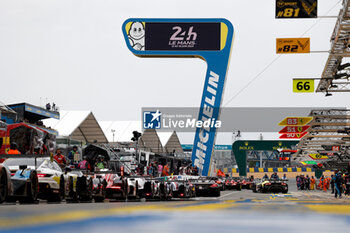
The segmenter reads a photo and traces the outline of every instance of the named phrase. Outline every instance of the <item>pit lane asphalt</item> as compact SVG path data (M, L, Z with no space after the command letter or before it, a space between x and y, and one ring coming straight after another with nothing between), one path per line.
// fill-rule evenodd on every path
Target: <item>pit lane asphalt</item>
M166 202L152 201L107 202L101 203L58 203L48 204L42 201L35 205L14 205L6 204L0 205L0 232L48 232L52 233L61 232L129 232L157 232L234 232L261 232L277 233L286 232L348 232L350 228L350 198L336 199L329 193L324 193L320 191L296 191L295 181L288 181L290 191L287 195L281 194L270 194L254 193L250 190L234 191L224 191L219 198L205 197L200 197L188 200L174 200Z

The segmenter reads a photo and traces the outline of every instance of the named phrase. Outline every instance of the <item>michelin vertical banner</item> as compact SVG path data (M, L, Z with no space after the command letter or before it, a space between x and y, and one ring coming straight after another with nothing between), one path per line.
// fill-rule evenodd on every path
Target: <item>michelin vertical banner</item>
M226 76L231 50L234 32L232 24L227 19L145 19L134 18L126 20L123 24L122 29L127 46L131 52L138 56L145 57L149 56L156 57L198 57L204 59L207 63L207 70L204 83L204 88L198 117L198 121L215 121L219 120L220 114L220 110L224 89ZM215 140L217 128L211 126L207 127L197 127L193 146L192 157L193 166L197 166L202 176L207 176L209 172L210 166ZM200 88L201 82L194 88Z

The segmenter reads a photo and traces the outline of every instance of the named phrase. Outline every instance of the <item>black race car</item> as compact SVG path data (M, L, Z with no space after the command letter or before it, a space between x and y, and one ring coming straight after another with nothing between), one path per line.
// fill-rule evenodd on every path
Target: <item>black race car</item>
M268 193L266 192L279 193L277 192L287 193L288 191L288 185L284 180L276 179L264 179L256 181L255 181L252 186L252 191L255 192Z
M212 196L219 197L220 195L220 193L221 185L218 185L216 181L217 181L217 177L200 177L197 179L190 180L191 183L195 186L196 196Z

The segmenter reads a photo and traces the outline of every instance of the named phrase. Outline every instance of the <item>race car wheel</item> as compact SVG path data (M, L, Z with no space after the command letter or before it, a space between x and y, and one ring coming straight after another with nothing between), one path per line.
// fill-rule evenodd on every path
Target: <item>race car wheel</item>
M87 189L88 193L87 197L88 201L91 201L93 198L93 190L92 192L93 188L93 184L92 179L89 179L88 182L88 191Z
M214 197L220 197L220 189L217 189L213 194Z
M252 191L255 193L257 193L256 186L254 184L252 187Z
M103 180L101 188L101 193L103 200L106 198L106 190L107 184L106 180Z
M77 201L78 197L77 196L77 192L74 191L74 182L73 177L69 177L69 197L71 198L75 201Z
M226 185L224 183L222 186L222 191L225 191L226 189Z
M135 186L135 190L134 188L135 192L135 198L138 199L140 198L139 191L138 183L136 180Z
M7 196L8 190L7 175L5 170L3 167L0 172L0 203L2 203L6 200Z
M265 193L265 190L261 187L259 185L257 191L260 193Z
M123 186L123 190L122 194L123 192L122 196L123 194L122 198L125 200L127 199L128 195L128 182L126 178L124 181L123 179L122 188Z
M26 201L27 202L33 203L34 202L37 200L38 192L39 192L38 179L36 171L32 171L30 177L30 183L28 183L27 196L28 194Z
M59 199L61 200L65 198L65 182L63 177L62 175L60 179L60 183L59 187L60 185L59 194Z
M282 193L284 194L288 193L288 188L287 190L283 190Z
M79 197L81 202L82 201L88 201L88 202L92 200L92 190L93 186L92 181L91 179L88 179L85 177L84 176L80 183L80 190L83 191L83 195L80 191ZM84 186L86 187L81 187Z

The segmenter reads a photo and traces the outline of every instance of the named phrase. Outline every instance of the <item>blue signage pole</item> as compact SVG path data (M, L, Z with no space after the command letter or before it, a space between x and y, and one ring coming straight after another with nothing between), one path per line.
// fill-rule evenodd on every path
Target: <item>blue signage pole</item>
M203 122L206 121L213 122L208 126L198 127L196 131L192 153L192 165L198 167L201 175L206 176L209 174L210 165L217 131L216 123L220 116L220 110L232 44L234 31L232 24L227 19L135 19L127 19L122 27L127 46L136 56L178 57L180 56L199 57L203 59L207 62L207 70L205 79L204 88L199 111L198 120Z

